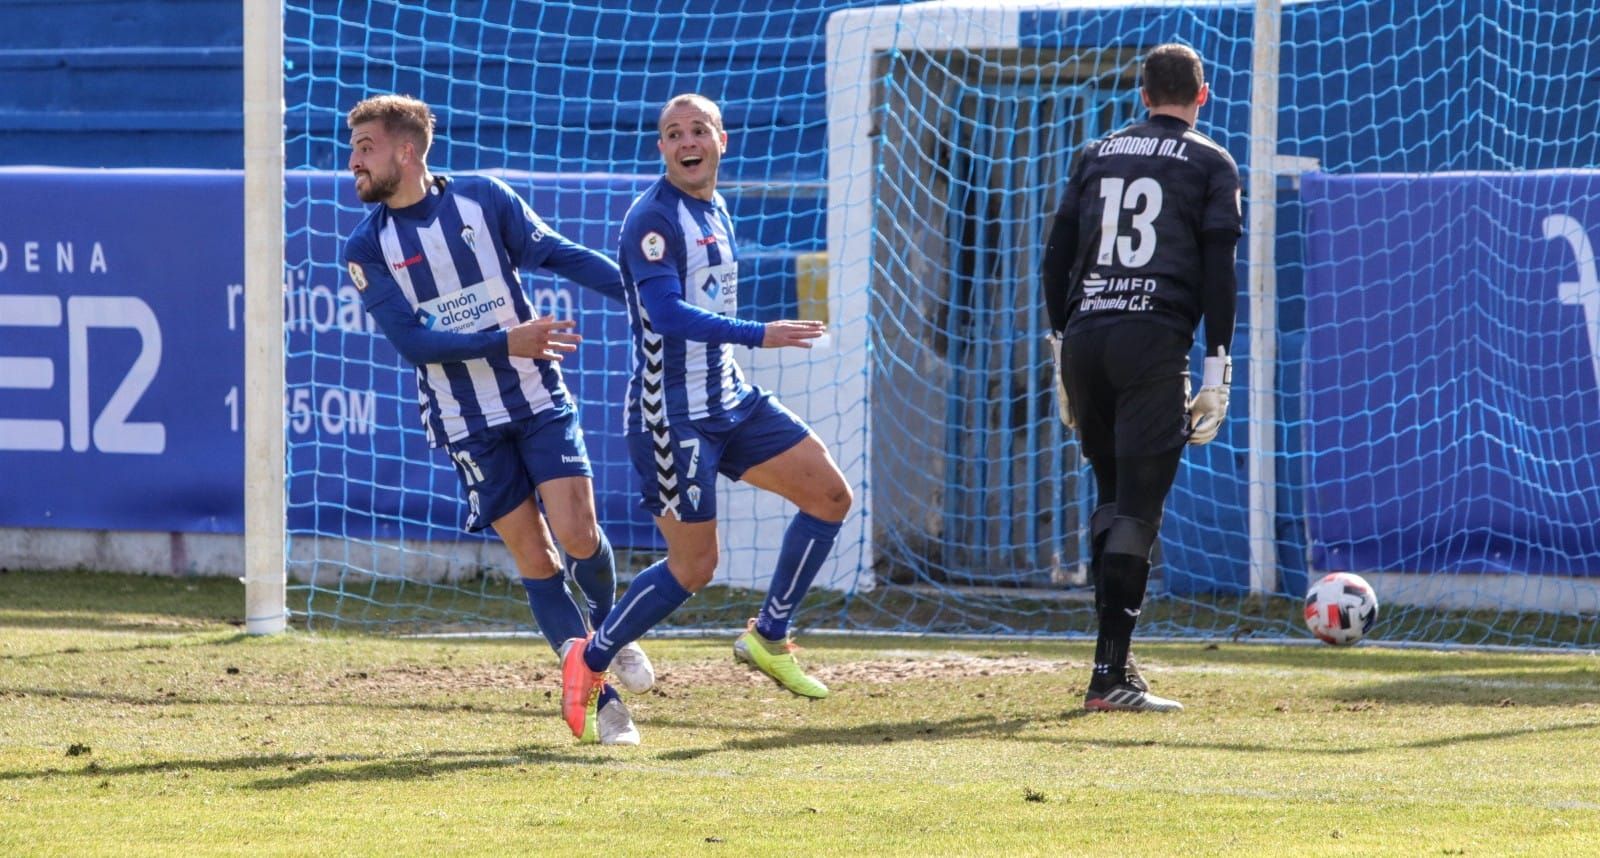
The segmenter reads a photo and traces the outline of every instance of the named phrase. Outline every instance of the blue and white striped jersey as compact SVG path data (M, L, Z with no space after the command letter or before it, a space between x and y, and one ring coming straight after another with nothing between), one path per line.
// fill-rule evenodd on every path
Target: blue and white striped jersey
M425 199L401 210L377 205L345 243L345 263L367 309L399 351L416 365L420 409L430 445L437 447L491 427L565 406L572 400L556 363L508 356L503 331L534 317L518 271L544 267L612 297L621 297L617 271L609 260L558 235L503 181L487 176L436 177Z
M626 215L621 230L619 260L629 314L634 371L628 387L625 424L627 434L642 432L649 426L719 416L740 404L752 391L733 355L730 339L700 341L662 334L653 324L648 308L653 290L682 289L684 303L733 321L738 311L738 260L731 219L720 193L708 202L684 194L663 177L651 185L635 200Z

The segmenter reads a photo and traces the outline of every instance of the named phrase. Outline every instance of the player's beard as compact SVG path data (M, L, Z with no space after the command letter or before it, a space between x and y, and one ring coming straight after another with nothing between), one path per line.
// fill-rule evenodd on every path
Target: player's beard
M400 182L399 170L395 169L387 178L381 179L369 170L367 174L367 183L364 188L358 185L357 193L360 200L366 203L382 202L388 200L398 189Z

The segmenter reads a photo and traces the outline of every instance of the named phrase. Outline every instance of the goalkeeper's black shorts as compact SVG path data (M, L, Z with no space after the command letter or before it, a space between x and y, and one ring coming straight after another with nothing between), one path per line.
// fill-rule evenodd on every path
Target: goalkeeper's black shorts
M1063 344L1064 381L1076 420L1082 452L1087 458L1145 456L1165 453L1186 443L1189 353L1193 338L1169 326L1142 320L1122 320L1083 331L1070 331Z

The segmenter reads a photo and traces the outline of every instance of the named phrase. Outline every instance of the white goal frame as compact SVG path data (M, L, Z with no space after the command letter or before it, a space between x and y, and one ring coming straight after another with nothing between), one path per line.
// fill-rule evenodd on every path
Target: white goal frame
M1023 11L1175 5L1170 2L1108 2L1104 0L993 0L847 9L830 15L827 27L827 66L829 163L828 238L831 283L868 285L872 277L874 146L872 117L875 58L886 51L1000 50L1021 48L1020 21ZM1249 365L1249 499L1250 591L1271 595L1277 588L1275 439L1277 330L1276 325L1276 187L1278 175L1299 172L1302 162L1277 158L1277 79L1281 0L1256 0L1250 134L1252 165L1249 175L1248 271L1251 314ZM866 329L866 290L861 289L859 315L848 316Z

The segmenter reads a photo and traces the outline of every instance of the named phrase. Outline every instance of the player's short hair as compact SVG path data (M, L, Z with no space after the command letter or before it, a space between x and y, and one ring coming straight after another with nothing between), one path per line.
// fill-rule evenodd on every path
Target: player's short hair
M675 107L688 104L698 107L710 116L712 126L720 133L725 133L720 107L708 97L695 93L686 93L675 96L663 105L659 113L657 126L659 135L666 114Z
M1171 106L1187 106L1194 103L1204 82L1200 55L1193 49L1183 44L1167 43L1152 49L1144 58L1141 74L1141 85L1147 95L1150 107Z
M347 116L347 126L352 129L359 125L374 121L382 122L386 135L409 137L417 147L420 155L425 158L431 146L436 118L426 103L409 95L387 94L366 98L353 107Z

